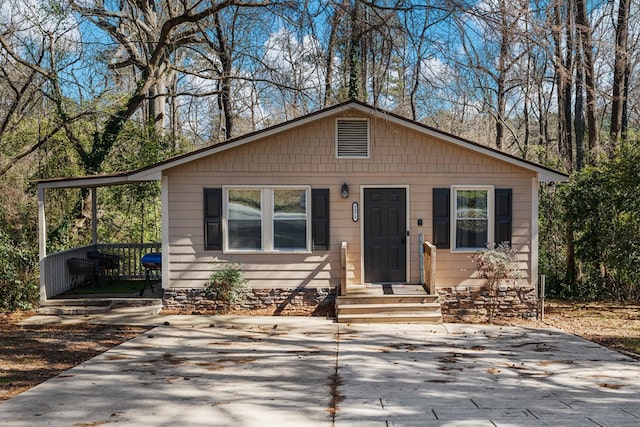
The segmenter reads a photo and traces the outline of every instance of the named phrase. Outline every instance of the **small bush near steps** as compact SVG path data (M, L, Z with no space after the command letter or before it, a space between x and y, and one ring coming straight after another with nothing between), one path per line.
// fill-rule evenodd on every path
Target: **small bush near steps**
M243 276L238 264L234 263L222 263L220 264L215 264L215 269L205 286L205 293L211 296L215 296L215 299L221 302L227 310L234 306L243 305L251 294L251 290L248 285L248 281Z

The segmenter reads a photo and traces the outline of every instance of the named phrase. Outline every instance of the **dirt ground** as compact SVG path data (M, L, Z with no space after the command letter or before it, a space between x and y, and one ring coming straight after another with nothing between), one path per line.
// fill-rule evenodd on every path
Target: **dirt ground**
M545 305L545 311L544 322L534 321L539 324L552 326L570 333L584 338L633 357L640 358L640 305L623 305L616 303L574 303L553 301Z
M0 315L0 401L8 399L44 381L144 332L147 328L131 326L94 325L86 323L67 325L51 324L45 325L19 326L19 322L33 313L18 313L10 315Z
M18 313L11 315L0 315L0 401L8 399L68 369L144 332L146 328L131 326L95 325L84 323L69 325L58 325L20 326L19 322L32 313ZM496 324L514 325L529 327L556 327L632 356L640 358L640 306L603 303L587 303L583 304L560 302L549 302L545 308L545 321L517 319L497 320ZM304 310L293 310L282 315L319 315L320 313L305 312ZM268 315L273 313L266 311L252 314Z

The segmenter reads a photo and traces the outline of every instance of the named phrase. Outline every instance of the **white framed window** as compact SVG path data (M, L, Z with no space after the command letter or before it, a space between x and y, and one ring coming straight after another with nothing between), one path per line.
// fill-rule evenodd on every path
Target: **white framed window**
M451 206L452 218L451 224L452 250L457 251L476 251L484 248L493 240L494 216L494 186L452 186Z
M336 120L336 158L343 159L368 159L370 155L369 121L365 118L341 118Z
M277 187L245 186L224 187L225 235L225 251L276 252L301 252L309 251L311 243L309 199L310 195L310 187L289 186Z

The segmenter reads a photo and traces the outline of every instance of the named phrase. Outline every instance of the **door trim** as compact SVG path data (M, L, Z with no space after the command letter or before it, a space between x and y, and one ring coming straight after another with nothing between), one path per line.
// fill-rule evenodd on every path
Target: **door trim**
M365 206L364 189L379 188L401 188L405 189L406 216L405 221L406 231L410 231L410 185L406 184L394 185L389 185L381 184L377 185L367 184L362 184L360 187L360 195L359 200L361 216L360 214L360 224L360 272L361 282L365 284L364 239L364 216L366 212ZM410 253L411 253L410 249L412 244L411 239L411 233L409 233L406 240L405 251L406 249L405 283L410 283Z

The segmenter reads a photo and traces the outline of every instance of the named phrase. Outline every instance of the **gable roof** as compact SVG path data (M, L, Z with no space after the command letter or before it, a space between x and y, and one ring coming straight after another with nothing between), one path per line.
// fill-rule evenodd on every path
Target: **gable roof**
M442 131L395 114L369 105L356 100L350 100L304 116L228 140L224 142L170 158L162 162L132 171L109 175L100 175L83 177L48 179L37 181L40 188L92 187L125 184L139 182L159 180L163 171L212 155L225 151L268 137L350 110L355 110L367 115L384 119L392 123L409 128L419 133L440 139L459 147L467 149L508 163L536 173L540 182L564 182L568 181L568 175L512 155Z

